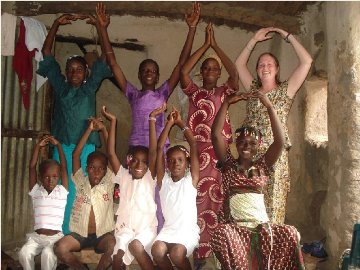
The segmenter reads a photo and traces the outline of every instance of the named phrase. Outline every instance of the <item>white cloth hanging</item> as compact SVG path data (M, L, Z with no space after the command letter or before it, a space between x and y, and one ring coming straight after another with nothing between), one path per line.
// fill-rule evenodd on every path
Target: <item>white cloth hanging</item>
M16 23L17 17L11 14L5 13L4 12L1 16L1 55L6 56L12 56L14 55L15 43L15 37Z
M26 29L25 38L25 43L29 51L33 51L31 50L38 49L35 53L35 57L34 57L37 62L37 69L39 66L39 62L44 59L41 51L45 40L47 35L47 31L45 25L41 22L35 19L28 17L21 16L22 20L23 18L25 29ZM47 78L45 78L37 74L36 79L36 90L38 91L42 85L46 82Z

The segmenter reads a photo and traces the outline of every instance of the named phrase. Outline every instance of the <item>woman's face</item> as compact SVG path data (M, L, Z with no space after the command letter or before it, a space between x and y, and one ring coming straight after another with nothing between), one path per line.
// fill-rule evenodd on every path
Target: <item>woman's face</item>
M186 168L188 167L188 163L184 151L178 150L177 149L172 151L168 154L167 160L167 164L168 168L171 173L172 180L175 182L183 178L185 174Z
M256 155L258 147L258 141L254 136L250 135L246 135L243 133L242 132L236 140L236 146L239 156L240 157L246 159L252 159L253 156Z
M201 73L203 80L203 82L214 82L216 83L218 79L219 79L221 74L221 70L219 64L215 59L209 58L203 62L203 63L201 67Z
M268 81L266 80L276 81L275 79L277 74L279 70L279 68L276 63L275 59L269 55L265 54L266 55L261 56L258 62L257 71L257 73L261 81Z
M67 64L66 71L66 76L67 80L71 85L75 87L79 87L82 85L86 78L86 73L87 71L85 66L80 62L76 60L69 60L71 61Z
M143 87L144 86L148 86L155 88L156 83L157 84L159 77L159 72L156 65L153 63L149 62L144 64L143 64L140 70L139 69L138 77Z

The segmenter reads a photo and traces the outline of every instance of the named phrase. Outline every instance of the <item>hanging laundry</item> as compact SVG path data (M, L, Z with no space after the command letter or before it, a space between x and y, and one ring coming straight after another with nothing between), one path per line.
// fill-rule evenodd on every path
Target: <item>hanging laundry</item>
M25 43L29 51L34 51L32 50L36 49L35 56L36 57L34 57L37 62L37 70L39 67L39 62L44 59L41 51L45 40L47 35L47 31L45 25L41 22L35 19L29 17L25 17L21 16L22 20L24 21L24 25L26 30L25 35ZM45 78L39 75L36 75L36 90L39 90L42 85L46 82L47 78Z
M1 55L6 56L10 56L14 55L15 41L15 37L16 23L17 17L11 14L5 13L4 12L1 16Z
M23 20L21 20L20 23L19 36L15 48L15 52L13 60L13 68L18 76L19 83L21 91L22 98L23 104L26 110L30 109L29 108L30 102L30 95L31 83L33 75L32 59L35 54L35 50L31 51L28 50L25 43L25 28Z

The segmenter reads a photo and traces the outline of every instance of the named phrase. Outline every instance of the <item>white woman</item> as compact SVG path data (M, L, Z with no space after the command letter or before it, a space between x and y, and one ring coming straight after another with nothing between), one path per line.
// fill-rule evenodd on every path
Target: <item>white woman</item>
M246 91L255 92L259 92L267 95L282 123L286 139L285 146L285 150L275 165L273 173L267 184L265 195L265 202L268 214L272 223L283 224L285 217L285 209L287 196L290 186L290 182L288 162L288 152L291 146L291 143L288 136L287 121L288 115L295 96L306 78L312 63L312 58L305 48L298 42L294 35L284 30L273 27L259 29L246 45L240 54L235 63L239 76L239 78ZM288 79L282 82L279 79L280 68L278 59L273 54L266 52L260 55L257 61L256 68L257 78L255 79L247 67L247 63L252 52L257 43L272 39L271 32L279 34L288 43L293 47L298 59L298 63ZM270 121L265 109L261 102L257 99L248 99L244 126L252 126L260 130L263 136L263 143L258 155L262 155L272 143L271 128Z

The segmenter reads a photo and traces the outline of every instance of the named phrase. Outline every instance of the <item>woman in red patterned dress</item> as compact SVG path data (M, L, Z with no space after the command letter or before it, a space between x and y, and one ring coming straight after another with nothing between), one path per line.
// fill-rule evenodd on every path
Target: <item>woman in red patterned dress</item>
M223 188L225 197L223 207L221 211L219 225L214 231L211 241L211 247L224 270L250 269L264 270L275 269L304 269L302 256L299 241L300 236L295 227L288 225L279 225L271 224L267 215L264 200L263 189L269 177L270 171L282 152L285 142L285 137L281 122L272 104L266 94L257 92L253 93L245 93L238 95L234 94L226 98L215 118L212 128L212 140L215 152L219 162L218 167L221 168ZM253 158L256 154L261 143L261 133L253 127L242 127L235 132L236 138L236 148L239 156L236 160L230 152L228 147L224 144L222 137L222 127L225 121L228 108L232 103L252 98L258 98L266 108L269 116L273 135L273 141L264 155L254 161Z
M230 94L235 92L238 87L238 75L234 64L225 54L215 41L213 29L210 22L206 29L206 35L204 44L192 55L182 67L180 81L185 94L189 96L189 104L188 125L196 138L199 153L200 167L200 179L198 185L197 205L198 215L198 224L200 228L200 241L199 246L194 253L195 264L200 264L205 261L203 259L211 255L211 250L209 242L211 237L213 228L217 227L217 215L223 200L223 195L221 189L221 178L220 173L216 168L216 160L211 141L211 128L215 117L225 97ZM230 76L224 85L218 87L217 82L221 74L221 70L220 63L214 58L208 58L202 63L200 73L202 77L203 86L198 86L192 81L189 75L192 69L202 56L210 47L214 50ZM222 137L225 143L231 142L231 128L227 117L227 121L223 126Z

